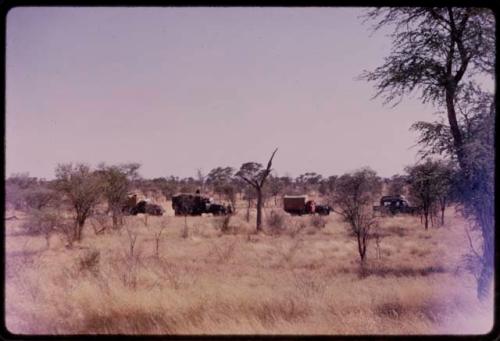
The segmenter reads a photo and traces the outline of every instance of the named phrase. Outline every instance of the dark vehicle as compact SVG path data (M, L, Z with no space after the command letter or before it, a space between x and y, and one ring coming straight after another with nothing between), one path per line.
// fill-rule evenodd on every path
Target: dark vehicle
M160 206L159 205L150 203L144 200L141 200L132 208L131 213L132 215L136 215L139 213L148 214L158 216L162 216L164 212L164 209Z
M172 198L172 207L174 210L176 216L181 215L201 215L202 213L206 213L206 206L210 203L210 199L197 194L178 194Z
M419 212L419 208L412 206L408 202L403 195L396 195L392 196L383 196L380 200L380 206L373 206L374 211L385 213L389 213L393 215L400 213L414 214Z
M128 214L132 215L136 215L140 213L146 213L151 215L160 216L164 214L164 209L159 205L150 203L146 200L142 200L137 203L137 194L133 194L128 196L127 200L122 208L122 212Z
M214 215L223 215L232 214L232 207L229 205L225 206L225 205L213 203L214 204L209 204L207 211L209 211L206 213L211 213Z
M315 213L318 213L320 215L329 215L332 209L330 206L326 205L321 205L317 204L315 207Z
M284 195L283 200L284 210L288 213L295 215L313 214L317 213L321 215L330 215L331 207L327 205L320 205L316 204L314 200L308 200L307 195L297 195L299 196Z
M179 194L173 197L172 198L172 207L174 210L176 216L183 215L189 215L194 216L201 215L204 213L211 213L214 215L226 215L232 213L232 209L230 205L225 206L225 205L217 203L213 203L210 198L202 196L197 193L195 194Z

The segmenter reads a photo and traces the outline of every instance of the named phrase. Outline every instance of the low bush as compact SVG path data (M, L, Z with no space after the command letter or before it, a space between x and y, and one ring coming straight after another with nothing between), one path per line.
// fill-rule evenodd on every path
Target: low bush
M57 232L65 234L69 232L68 220L62 217L56 212L51 210L45 209L40 210L36 209L30 210L26 220L21 226L24 231L25 235L36 236L44 236L47 244L48 249L50 245L50 239L51 235Z
M286 227L286 217L283 213L272 210L266 220L266 222L267 226L273 234L278 233L280 233L284 231Z
M213 223L215 228L219 230L223 233L229 233L233 231L233 229L230 223L232 216L233 215L226 215L224 216L219 216L214 218Z
M97 250L89 250L79 257L78 267L80 272L89 272L93 274L97 274L98 270L100 254L101 253Z
M310 218L310 225L316 228L320 229L325 227L326 225L326 220L323 216L317 215L312 215Z

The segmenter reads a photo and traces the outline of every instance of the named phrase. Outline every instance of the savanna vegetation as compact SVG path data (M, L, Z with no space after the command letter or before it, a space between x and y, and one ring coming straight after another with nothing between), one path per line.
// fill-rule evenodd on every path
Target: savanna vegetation
M83 333L166 334L435 334L487 333L493 324L494 186L494 127L496 114L494 96L482 89L475 77L494 74L494 18L490 10L469 8L398 8L378 8L366 12L366 21L374 23L375 30L387 25L394 29L392 50L382 66L362 74L361 78L374 83L378 95L393 103L414 92L443 111L443 119L435 122L416 122L411 128L417 132L422 160L405 168L405 173L383 179L368 167L338 175L324 176L311 171L294 178L276 175L271 166L280 160L275 149L265 167L259 162L245 162L238 168L223 165L208 172L198 169L195 177L181 178L175 176L147 179L140 177L140 164L107 165L63 164L56 167L54 180L38 179L25 174L14 174L6 179L5 256L6 328L20 334L79 334ZM170 199L178 192L196 192L233 204L234 213L224 216L174 217ZM283 194L305 194L334 207L331 215L290 216L281 209ZM162 206L166 211L163 216L126 215L122 209L131 190ZM373 207L383 195L404 195L418 209L416 214L375 214Z
M336 177L335 190L321 194L319 188L332 177L308 185L302 178L286 181L274 175L264 187L261 229L256 230L257 209L254 200L248 205L249 187L232 175L225 186L233 186L236 197L236 214L225 216L178 217L174 215L167 193L162 194L162 184L169 184L178 192L187 182L199 189L199 181L186 179L147 180L137 177L138 167L125 165L108 168L125 176L103 176L103 166L94 170L84 165L58 166L56 179L48 182L20 174L7 178L6 186L15 195L7 197L6 247L6 322L10 332L45 334L61 333L216 334L296 333L300 334L427 333L486 333L492 322L491 304L477 300L475 293L474 263L466 256L472 242L476 248L480 245L480 235L469 227L452 200L448 202L444 222L435 215L427 230L419 215L372 215L371 209L381 195L396 187L394 179L381 179L373 170L366 168ZM333 203L335 212L329 216L291 216L283 211L281 203L270 190L272 181L283 181L282 193L307 190L317 201ZM166 209L164 216L123 216L116 208L116 203L103 188L117 183L116 178L123 180L124 188L152 198ZM43 190L52 199L40 207L32 204L32 194ZM216 182L203 184L205 194L217 196ZM399 194L412 191L411 177L407 174L403 185ZM88 208L83 226L81 207Z

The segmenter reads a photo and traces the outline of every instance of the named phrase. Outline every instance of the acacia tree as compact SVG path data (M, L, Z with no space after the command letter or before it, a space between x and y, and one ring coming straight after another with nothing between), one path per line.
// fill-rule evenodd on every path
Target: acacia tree
M54 203L56 198L56 194L54 190L50 188L47 184L40 182L37 185L25 190L24 193L24 202L26 207L30 209L40 210Z
M141 165L137 163L133 163L114 166L108 166L103 163L98 166L98 170L97 172L101 178L103 194L108 204L108 209L112 215L113 229L123 224L122 217L122 209L127 199L127 195L130 189L130 181L138 177L137 171Z
M269 178L269 192L274 198L274 203L276 207L278 205L277 201L277 197L281 194L282 194L285 187L285 183L283 181L281 177L279 177L271 175Z
M39 180L35 177L30 177L28 173L15 173L8 177L5 181L5 202L10 206L18 210L30 208L29 195L31 193L37 192L40 187Z
M322 176L321 175L314 172L307 172L303 174L302 174L295 179L297 186L306 192L314 188L314 189L319 185L322 180Z
M247 206L246 213L245 217L247 222L251 221L250 220L250 210L256 198L256 194L252 187L248 186L246 186L243 191L243 199L247 201Z
M263 188L267 178L271 171L272 161L277 150L277 147L272 154L265 169L262 169L262 165L260 163L252 162L243 163L236 175L242 179L246 182L255 190L257 199L257 209L256 228L257 232L262 230L262 218Z
M225 191L225 187L229 185L232 177L234 173L234 169L231 167L216 167L209 172L206 178L206 183L212 186L213 191L219 195L219 199L223 195Z
M425 163L415 165L405 168L408 175L408 179L410 186L410 194L417 202L421 208L425 221L424 225L426 230L428 229L429 218L435 205L439 203L442 211L442 223L444 223L444 211L446 207L446 199L449 192L449 184L451 180L451 174L449 170L448 164L442 161L434 161L427 159Z
M388 194L391 195L405 195L406 191L406 187L408 179L405 176L397 174L391 177L388 184Z
M342 216L344 220L348 223L357 240L359 256L362 264L365 260L367 247L370 235L370 230L376 223L372 210L374 200L380 194L382 186L380 178L376 174L376 172L368 168L365 168L354 172L343 175L336 180L336 190L333 195L333 201L335 206L334 211Z
M441 162L438 169L438 196L437 200L441 213L441 217L440 222L443 226L445 222L444 216L446 208L449 204L450 198L452 195L452 186L455 180L454 179L456 176L456 172L451 162Z
M456 161L460 169L463 187L461 199L466 215L474 220L474 226L481 230L483 251L481 257L482 268L477 287L478 297L482 299L488 297L493 275L494 241L494 161L493 129L495 120L495 111L492 97L482 91L473 78L479 74L494 75L495 55L495 17L491 10L482 8L461 8L447 7L439 8L395 7L369 10L366 14L366 20L375 21L375 31L385 26L394 26L392 51L381 66L370 72L366 71L360 77L374 83L377 90L376 96L383 95L386 103L393 102L417 90L423 102L430 102L446 111L446 122L418 122L412 127L421 133L419 141L427 153L446 153ZM474 108L470 103L479 103Z
M332 175L327 178L322 179L318 188L318 190L322 195L327 196L331 195L335 190L336 182L336 181L338 177L336 175Z
M84 164L78 164L74 165L70 163L68 164L61 164L56 167L56 177L55 188L63 194L69 201L74 210L73 241L81 241L82 232L85 222L100 199L102 191L102 183L98 174L91 170L89 166Z
M237 192L238 190L236 185L231 181L223 186L222 188L222 192L224 196L225 200L229 201L231 205L232 212L235 213L236 211L237 205L236 207L237 201Z
M166 200L171 200L171 199L179 189L178 181L175 177L171 176L168 179L164 177L158 178L153 179L152 181L154 185L154 187L158 189L164 196Z
M187 177L187 178L180 179L179 183L180 191L186 193L192 193L199 189L198 184L198 183L195 179L191 177Z

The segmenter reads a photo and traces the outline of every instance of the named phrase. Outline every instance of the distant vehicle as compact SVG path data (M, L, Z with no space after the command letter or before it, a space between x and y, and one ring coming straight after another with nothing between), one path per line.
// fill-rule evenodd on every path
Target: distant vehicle
M145 213L156 216L162 216L164 212L164 209L159 205L151 203L145 200L141 200L132 208L131 213L133 215L138 215L136 214L141 213L145 214Z
M149 200L143 200L137 201L137 194L130 194L127 198L126 202L122 208L122 212L128 214L132 215L136 215L140 213L153 215L157 216L161 216L165 211L160 205L154 204L149 202Z
M288 213L295 215L313 214L317 213L320 215L328 215L332 209L329 205L322 205L316 204L315 200L308 200L307 195L284 195L283 200L284 210Z
M182 193L172 197L172 207L174 210L176 216L183 215L189 215L194 216L201 215L204 213L211 213L214 215L223 215L232 214L233 212L231 205L226 205L218 203L214 203L212 199L208 197L203 196L197 193L195 194L190 194Z
M373 206L373 210L377 212L385 213L389 213L393 215L400 213L414 214L419 212L419 207L411 206L410 204L403 195L393 195L391 196L383 196L380 200L380 206Z

